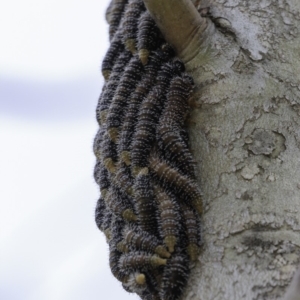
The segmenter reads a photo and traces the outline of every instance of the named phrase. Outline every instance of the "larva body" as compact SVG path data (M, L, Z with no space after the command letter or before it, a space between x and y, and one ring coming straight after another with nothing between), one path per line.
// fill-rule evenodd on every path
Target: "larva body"
M123 25L123 40L126 48L133 53L137 52L136 51L137 26L139 17L141 14L145 9L145 8L144 4L142 0L131 0L128 4L127 8L125 12L125 19Z
M185 254L181 253L180 254L174 255L169 259L167 264L164 269L160 295L162 300L175 300L179 299L187 282L187 279L190 272L189 267L189 259Z
M153 50L160 44L162 40L160 32L158 28L148 11L145 11L141 16L139 21L138 30L138 42L137 44L139 57L144 65L148 64L148 59L151 52Z
M119 143L119 151L121 158L127 165L131 165L130 152L130 147L136 123L136 117L138 114L140 106L142 102L149 92L152 86L156 81L156 76L158 71L161 67L161 64L173 55L171 48L164 51L159 49L150 56L149 63L145 67L145 72L141 80L137 85L134 92L132 93L126 114L124 120L122 127Z
M134 195L133 187L134 183L133 177L132 177L130 169L123 161L119 162L118 169L115 176L113 180L114 184L118 187L124 192L129 195L132 196Z
M121 255L119 263L120 269L128 270L132 271L139 270L150 270L154 268L158 268L160 266L166 265L167 261L168 260L158 257L160 256L148 254L147 252L134 252L131 254L123 254Z
M117 133L122 123L123 118L125 111L124 107L128 105L128 98L134 90L137 82L140 80L143 70L143 66L138 57L134 56L130 61L126 67L115 94L111 102L109 109L107 119L107 123L106 121L108 131L111 139L116 141L117 137Z
M127 221L131 221L135 222L137 219L136 214L135 216L134 210L130 202L130 199L123 193L118 189L115 187L111 187L109 190L105 199L106 205L115 215L120 217Z
M112 70L109 80L105 85L105 87L102 92L98 102L98 105L96 109L96 116L98 123L100 126L104 124L105 124L109 107L119 83L121 77L124 71L125 66L127 65L130 60L131 56L132 57L131 53L127 51L123 51L118 58Z
M110 187L110 180L108 171L103 165L101 161L97 161L97 162L94 169L94 177L97 184L99 185L101 194L104 198L105 197L109 187Z
M122 38L120 33L119 33L114 36L114 37L108 50L103 60L101 68L102 72L102 74L105 80L108 80L116 60L120 54L124 50L124 46L122 43Z
M168 88L171 80L175 73L181 72L184 68L183 64L177 60L173 62L167 63L163 65L161 70L158 72L157 83L152 89L141 105L138 116L138 121L136 127L135 133L133 137L131 157L133 166L133 173L137 174L140 169L148 165L148 159L155 137L157 124L163 108L165 97L165 92Z
M103 140L101 144L102 152L102 161L107 170L111 173L115 173L116 172L117 152L116 145L110 138L107 132L106 132L103 137Z
M144 232L135 228L126 227L123 232L123 235L125 243L134 250L140 250L148 252L154 254L154 253L158 255L163 258L169 258L170 254L157 238L153 235L149 234L148 232Z
M200 192L195 182L187 177L180 174L176 169L172 168L164 162L161 161L157 158L152 156L150 159L150 168L154 174L158 179L165 187L175 191L180 194L182 199L187 198L186 202L193 206L200 215L203 211L202 202L202 197Z
M96 224L99 229L99 230L103 231L104 215L105 217L106 207L105 202L102 196L98 199L95 211L95 220Z
M169 252L173 253L180 237L179 233L180 231L180 219L181 219L179 211L179 206L167 193L156 187L156 200L158 204L159 223L160 231L160 235L163 240L165 245L166 245Z
M200 249L201 243L201 236L199 228L199 217L192 209L187 206L183 206L182 208L183 216L183 221L187 238L187 252L189 256L191 261L196 261L198 257Z
M106 18L110 26L109 27L109 37L111 41L113 38L118 28L121 21L122 16L124 11L124 9L128 1L129 0L113 0L107 9Z
M135 205L136 211L138 215L139 225L142 230L153 234L157 234L157 230L156 209L155 204L153 200L153 187L151 183L151 178L147 168L146 168L141 170L141 171L136 178L134 187Z

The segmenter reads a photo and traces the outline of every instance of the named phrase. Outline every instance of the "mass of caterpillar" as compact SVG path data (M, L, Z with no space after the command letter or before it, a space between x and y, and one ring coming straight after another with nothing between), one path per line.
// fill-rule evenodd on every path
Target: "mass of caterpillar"
M176 300L180 298L188 280L192 261L197 261L201 246L201 215L203 210L201 192L196 182L193 158L189 149L188 134L185 125L185 120L189 112L189 98L193 89L193 80L185 71L184 64L177 58L173 49L164 39L156 24L146 9L142 0L112 0L106 12L106 18L109 24L110 46L103 60L101 69L105 81L96 110L96 117L100 127L94 140L93 150L97 160L94 171L94 178L100 189L101 195L96 205L95 218L98 228L105 234L109 249L109 263L112 273L127 292L138 294L144 300Z

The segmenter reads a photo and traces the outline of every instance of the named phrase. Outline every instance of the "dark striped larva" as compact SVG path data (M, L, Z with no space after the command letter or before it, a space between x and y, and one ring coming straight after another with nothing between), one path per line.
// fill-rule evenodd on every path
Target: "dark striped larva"
M126 9L125 13L125 17L123 25L123 40L126 48L133 53L137 52L136 51L137 26L139 17L141 14L145 9L145 8L144 4L142 0L130 0Z
M179 207L177 203L165 192L160 188L156 186L155 188L156 200L158 204L158 209L159 211L158 216L160 229L159 233L164 242L167 247L169 252L173 253L176 245L178 243L180 227L180 221L181 219L179 211Z
M109 27L109 37L111 41L113 38L118 28L121 21L122 16L124 12L124 10L128 1L129 0L113 0L106 12L106 18L110 26Z
M137 85L134 92L131 95L130 100L126 114L124 120L120 136L118 150L120 154L121 159L128 165L132 164L131 163L130 147L137 119L138 112L141 104L145 97L146 97L152 86L156 81L156 76L158 71L161 67L161 64L171 57L173 53L172 49L169 47L166 51L158 50L154 52L149 59L149 63L145 67L145 72L141 80Z
M166 300L176 300L180 298L182 294L183 290L186 285L187 281L190 272L189 263L189 259L185 254L181 253L173 256L168 260L167 264L164 269L162 283L160 293L161 299Z
M141 15L138 26L138 53L141 60L144 65L146 65L148 61L148 58L152 50L155 50L161 42L162 41L160 32L155 22L147 10L146 12L145 12Z
M137 216L135 214L128 197L115 187L111 187L108 192L106 197L105 198L106 205L114 214L123 218L124 220L131 221L135 222L137 220Z
M106 238L108 242L111 238L111 227L112 217L113 217L112 213L109 209L105 209L103 217L103 219L100 230L103 231L106 237Z
M102 152L102 161L107 170L111 173L115 173L116 171L117 154L116 145L110 138L107 132L106 132L103 137L103 140L101 144Z
M101 195L105 198L106 195L109 187L110 186L110 182L109 175L107 170L103 165L101 161L97 161L97 162L94 169L94 177L96 182L99 186Z
M155 204L153 200L154 195L153 192L153 188L151 182L151 178L149 173L148 168L143 168L140 172L136 178L134 186L135 206L136 211L138 216L139 224L141 230L157 235L157 230L156 209Z
M125 112L125 108L128 104L128 98L134 90L138 81L140 80L144 68L138 57L134 56L130 61L126 67L115 94L112 100L110 105L106 123L108 132L112 140L115 141L117 140L118 134L119 129L122 124L123 119Z
M181 194L181 199L189 198L185 201L193 206L200 215L203 211L202 201L202 197L200 192L195 182L191 179L187 177L180 174L175 168L171 168L169 165L164 162L159 160L157 157L151 156L149 160L151 170L155 176L164 187L169 188L175 192Z
M165 98L165 94L168 89L171 80L174 75L183 71L185 66L178 60L174 60L173 62L164 64L158 73L157 78L157 84L152 89L141 105L138 116L138 120L133 138L132 145L131 159L132 161L134 176L138 173L140 169L148 165L148 157L154 141L156 132L156 127L163 108Z
M201 236L199 228L199 217L195 211L194 213L193 209L192 209L185 205L183 205L182 208L183 224L184 222L185 231L187 238L187 252L189 256L191 261L196 261L198 257L200 249L201 243Z
M176 167L185 175L189 176L194 179L195 175L195 163L187 144L184 141L181 135L179 130L174 125L169 123L162 117L160 120L160 125L157 130L157 135L158 145L163 155L170 164L171 166Z
M128 270L132 271L139 270L143 271L144 270L150 270L154 268L157 268L161 266L166 265L167 261L166 259L161 258L157 255L153 255L146 252L140 252L134 252L130 254L123 254L121 255L119 263L120 269Z
M122 43L122 38L120 33L117 33L114 37L108 50L103 60L101 68L103 77L107 81L109 78L114 65L117 59L120 54L124 50L124 46Z
M103 125L98 131L94 139L93 146L93 151L97 159L100 160L101 158L101 144L103 140L103 137L106 131L106 129Z
M106 120L108 109L112 100L119 83L121 77L124 71L124 69L130 60L132 56L130 52L128 51L123 51L118 58L114 66L110 76L109 80L106 84L99 98L98 104L96 110L96 116L98 123L101 127L106 121Z
M124 289L125 289L129 292L142 293L147 287L145 274L138 272L132 272L128 277L128 278L127 282L122 284Z
M123 235L126 246L127 245L130 247L134 250L140 250L159 255L160 257L165 258L169 258L170 254L166 249L155 236L143 231L137 229L137 228L126 227L123 231Z
M124 192L129 195L132 196L134 195L133 186L134 182L132 177L131 174L130 168L123 162L119 162L116 174L114 178L113 179L113 183L118 187Z
M103 226L104 218L106 210L106 207L105 202L102 196L98 199L95 211L95 220L96 224L99 229L99 230L103 231Z
M113 246L110 247L109 258L109 263L111 271L115 278L122 282L127 282L129 278L129 274L128 274L127 270L121 267L120 264L121 253Z

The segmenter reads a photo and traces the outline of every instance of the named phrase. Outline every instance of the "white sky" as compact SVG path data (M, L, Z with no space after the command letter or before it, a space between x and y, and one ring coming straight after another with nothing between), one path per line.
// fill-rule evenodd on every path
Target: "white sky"
M77 75L97 70L100 64L101 58L105 52L108 46L107 27L104 17L105 9L109 2L108 0L88 0L84 1L74 0L29 0L25 1L19 0L10 0L8 1L2 1L0 12L0 36L1 40L0 55L0 73L6 72L13 75L36 77L42 77L54 79Z
M97 100L103 82L99 71L102 58L108 47L107 26L105 22L104 13L109 1L105 0L68 1L64 0L31 0L27 1L12 0L1 3L0 13L0 183L0 300L60 300L139 299L125 292L118 281L111 275L108 264L108 248L103 235L96 227L94 220L94 210L99 191L93 179L94 156L92 152L92 142L97 129L94 113Z

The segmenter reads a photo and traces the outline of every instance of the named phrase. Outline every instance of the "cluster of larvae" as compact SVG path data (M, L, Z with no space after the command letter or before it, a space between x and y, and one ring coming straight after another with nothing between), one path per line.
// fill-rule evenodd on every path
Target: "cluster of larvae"
M113 0L109 6L106 17L109 23L110 45L102 64L102 73L105 79L105 84L101 93L96 112L100 128L94 140L94 150L97 160L93 176L100 187L101 196L97 203L95 219L98 227L105 234L109 247L109 262L112 273L122 284L126 291L138 294L143 300L174 300L179 299L187 282L190 270L190 262L197 259L201 245L200 224L200 216L202 212L201 194L195 180L194 162L188 147L188 137L184 124L189 108L188 103L193 87L193 80L184 71L184 65L176 56L171 46L166 43L154 21L146 9L142 0Z

